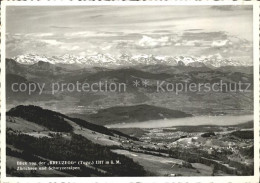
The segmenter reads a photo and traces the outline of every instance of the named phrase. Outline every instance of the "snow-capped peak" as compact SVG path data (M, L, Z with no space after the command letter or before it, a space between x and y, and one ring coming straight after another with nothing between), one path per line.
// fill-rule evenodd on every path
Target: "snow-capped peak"
M105 54L98 53L90 55L84 56L80 55L78 56L74 55L66 54L62 56L54 56L50 57L33 54L24 55L20 55L13 58L16 62L23 64L31 65L40 61L47 62L54 64L81 64L85 66L102 66L107 67L111 66L138 65L140 64L145 65L166 64L167 65L202 66L211 66L215 67L228 66L244 66L249 65L248 62L242 61L235 61L229 58L225 59L219 54L211 55L207 56L203 55L199 57L191 56L180 56L150 55L146 54L134 55L123 54L115 56L107 53Z

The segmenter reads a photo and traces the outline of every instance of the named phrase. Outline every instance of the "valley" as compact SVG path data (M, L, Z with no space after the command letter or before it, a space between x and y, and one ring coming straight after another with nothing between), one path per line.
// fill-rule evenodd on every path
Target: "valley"
M130 67L107 68L105 67L95 67L79 69L74 65L70 65L71 67L75 66L78 70L70 69L66 67L41 61L32 65L26 65L18 63L11 59L6 59L7 68L6 72L7 104L7 110L21 103L28 105L39 105L42 107L68 114L78 114L87 115L98 111L98 110L115 106L124 106L144 104L167 108L197 115L206 115L233 114L237 115L250 114L253 108L253 68L250 66L242 66L238 67L232 66L227 66L212 68L203 66L201 67L181 66L155 65L134 65ZM175 92L156 92L156 81L165 81L171 83L215 83L221 81L228 83L242 82L252 84L247 92L228 92L230 91L217 92L211 91L207 92L203 91L193 92L180 92L176 95ZM108 83L126 83L127 87L126 92L104 92L100 91L94 92L70 92L67 90L52 94L51 87L51 83L61 83L65 81L67 83L75 83L79 82L96 83L100 81L105 81ZM12 91L11 87L14 82L28 84L33 83L46 84L43 92L39 95L39 88L29 96L27 92L16 92ZM147 87L141 86L137 88L133 86L133 81L138 81L142 83L146 79L149 83Z
M60 158L56 159L60 152L52 151L46 155L33 148L42 148L33 146L37 141L51 141L50 147L54 145L54 149L61 148L56 145L56 141L70 143L75 147L69 150L72 154L75 153L78 145L84 149L87 142L94 143L89 151L96 146L99 148L104 147L116 154L132 159L137 166L141 165L144 169L144 176L152 175L167 176L195 176L218 175L250 175L253 170L253 121L236 125L216 126L198 126L194 127L186 126L179 126L163 128L119 128L111 129L89 123L83 120L72 118L62 114L34 106L19 106L7 112L7 162L13 161L13 158L21 158L25 161L37 159L47 163L51 160L65 160ZM86 169L81 169L78 171L52 172L47 176L53 176L57 175L61 176L86 174L90 169L94 170L90 176L95 174L101 176L105 176L109 174L106 165L92 165ZM44 124L32 116L37 111L39 111L37 118L44 121L49 118L58 119L63 123L69 126L62 131L58 130L59 128L53 126L51 131L49 126L53 120L47 121ZM12 167L7 167L8 172L12 175L22 175L28 171L15 171L12 163ZM90 157L85 157L81 155L77 158L73 156L68 156L66 160L88 161ZM117 167L126 166L126 160L120 160L122 165L115 165L111 167L113 169ZM79 143L74 144L73 138L80 138L83 144ZM28 176L36 176L43 173L39 170ZM121 176L130 175L125 173L115 175ZM30 145L29 141L35 142ZM29 156L24 153L32 154ZM106 160L106 156L102 157ZM57 156L53 154L56 152Z

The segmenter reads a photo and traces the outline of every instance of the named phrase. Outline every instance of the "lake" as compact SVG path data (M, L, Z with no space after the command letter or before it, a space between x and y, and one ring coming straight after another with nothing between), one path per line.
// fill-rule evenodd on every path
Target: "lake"
M227 126L240 124L253 120L253 115L247 115L233 116L229 115L227 116L198 116L182 118L164 119L156 120L152 120L141 122L121 123L116 124L106 125L106 127L111 128L160 128L164 127L181 126L191 126L208 125Z

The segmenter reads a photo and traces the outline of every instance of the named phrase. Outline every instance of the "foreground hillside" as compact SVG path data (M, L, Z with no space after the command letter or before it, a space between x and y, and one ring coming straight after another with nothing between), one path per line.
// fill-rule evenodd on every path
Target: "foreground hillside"
M119 145L119 139L132 139L130 137L114 130L110 130L104 127L92 124L82 120L71 118L61 114L49 110L45 110L39 107L33 106L19 106L7 112L7 174L14 176L37 176L48 173L45 171L38 170L34 172L23 170L25 171L19 171L13 166L16 160L23 161L31 161L36 162L43 161L48 164L51 160L60 161L77 161L94 162L98 160L118 162L118 165L100 165L86 166L79 164L74 164L75 167L80 167L80 170L75 171L49 171L47 176L65 176L68 174L74 176L93 176L97 175L102 176L144 176L146 173L141 166L135 163L129 158L112 152L108 146Z
M230 175L252 175L253 169L253 159L254 155L253 150L253 122L232 126L208 126L188 127L188 126L168 128L132 129L109 129L103 126L93 124L81 119L70 117L60 113L34 106L18 106L7 112L7 172L8 176L109 176L189 176ZM54 161L65 162L69 161L73 163L68 165L64 164L53 164ZM17 165L17 162L36 162L30 165Z

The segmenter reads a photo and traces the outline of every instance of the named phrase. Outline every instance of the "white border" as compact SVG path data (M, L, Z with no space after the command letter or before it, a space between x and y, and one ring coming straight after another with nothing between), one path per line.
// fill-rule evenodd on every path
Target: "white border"
M1 29L1 97L1 135L1 182L33 182L31 183L39 182L89 182L87 183L96 182L102 182L107 183L116 182L120 183L127 182L135 183L136 182L153 183L160 182L178 183L185 182L207 183L211 182L232 183L259 183L259 2L255 1L182 1L131 1L111 1L113 2L105 1L62 1L57 0L53 1L5 1L1 1L1 20L2 24ZM90 5L101 6L105 5L128 6L145 5L143 6L154 5L160 6L173 5L194 5L198 6L203 5L253 5L253 12L254 48L254 137L254 168L255 166L254 176L241 176L201 177L71 177L53 177L31 178L26 178L18 177L20 178L6 177L6 154L5 133L6 127L5 120L6 122L5 110L6 106L5 83L5 26L6 22L5 12L6 6L81 6L83 5Z
M254 126L254 137L258 137L256 138L254 138L254 163L255 161L254 168L254 173L258 178L258 182L259 180L259 160L260 162L259 155L259 127L260 123L259 116L259 61L260 57L259 50L259 43L260 45L259 38L259 28L260 30L259 23L260 12L259 9L259 3L258 6L254 6L253 23L254 21L253 30L253 36L254 50L253 49L254 56L253 54L254 62Z

